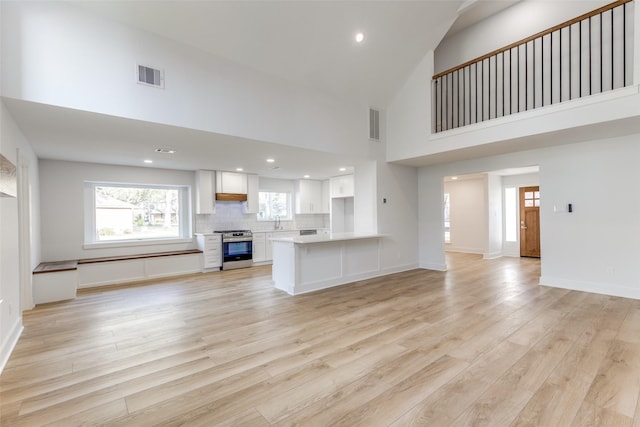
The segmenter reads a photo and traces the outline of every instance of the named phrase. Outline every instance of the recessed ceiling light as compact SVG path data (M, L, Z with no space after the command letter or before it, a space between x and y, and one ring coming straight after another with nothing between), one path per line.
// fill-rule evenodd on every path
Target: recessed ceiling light
M271 163L275 162L275 159L271 158L269 158L265 160L269 163Z
M243 168L239 167L237 168L236 169L237 172L242 172L243 170Z
M339 171L344 172L342 171L346 171L346 168L345 167L341 167L340 169L339 167Z
M154 162L153 161L148 159L146 159L145 158L144 163L150 164Z
M364 40L364 34L362 32L358 32L355 36L355 41L358 43L362 43Z
M306 178L310 178L310 175L305 175L302 177Z
M456 176L451 177L452 180L456 180L459 178Z
M169 154L175 154L176 152L177 151L173 149L161 148L156 148L154 151L158 153Z

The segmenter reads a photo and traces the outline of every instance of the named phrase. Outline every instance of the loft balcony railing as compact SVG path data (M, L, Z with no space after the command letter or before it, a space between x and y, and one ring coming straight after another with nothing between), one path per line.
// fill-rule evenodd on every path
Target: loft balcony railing
M631 85L633 78L633 0L620 0L443 72L433 76L433 116L435 132L440 132L579 98Z

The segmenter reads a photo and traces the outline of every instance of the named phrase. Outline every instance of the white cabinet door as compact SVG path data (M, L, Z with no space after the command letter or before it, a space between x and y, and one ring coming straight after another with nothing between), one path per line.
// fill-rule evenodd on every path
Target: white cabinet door
M263 262L267 260L266 245L267 244L266 237L266 233L259 232L257 233L253 233L253 263Z
M330 207L331 203L330 198L330 180L324 180L326 181L322 181L322 186L321 213L329 214L330 212Z
M267 232L265 236L266 240L266 260L271 262L272 258L272 243L269 239L276 237L280 238L285 237L294 237L299 236L299 231L277 231L275 232Z
M203 251L204 262L203 267L206 269L222 267L222 243L220 234L214 234L208 235L196 235L198 248Z
M247 175L242 173L219 171L216 174L216 193L247 194Z
M272 261L272 243L270 239L274 237L274 233L270 232L265 234L266 243L265 244L265 261Z
M196 206L196 214L211 214L215 213L215 172L207 170L197 170L195 176L196 192L195 196Z
M322 212L322 182L315 180L298 180L296 183L296 214L314 214Z
M273 244L271 241L272 238L277 237L295 237L300 235L300 231L273 231L265 234L265 261L273 261Z
M247 174L247 201L243 205L243 212L246 214L257 214L259 206L259 186L258 175L252 174Z
M354 182L353 175L342 175L344 176L332 177L330 180L330 192L331 198L354 197Z

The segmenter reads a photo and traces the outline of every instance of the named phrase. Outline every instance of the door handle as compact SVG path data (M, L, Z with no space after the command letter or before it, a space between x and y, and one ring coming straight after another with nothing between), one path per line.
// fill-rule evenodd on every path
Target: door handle
M527 228L527 227L523 225L522 227L521 225L521 229L526 230Z

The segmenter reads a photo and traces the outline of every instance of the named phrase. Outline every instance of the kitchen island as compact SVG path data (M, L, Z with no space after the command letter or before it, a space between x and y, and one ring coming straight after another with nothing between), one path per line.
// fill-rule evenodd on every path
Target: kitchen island
M285 291L291 295L295 295L366 279L386 274L381 269L380 255L381 251L381 239L383 235L372 233L333 233L326 235L315 235L275 238L271 239L273 247L273 259L272 276L276 288Z

